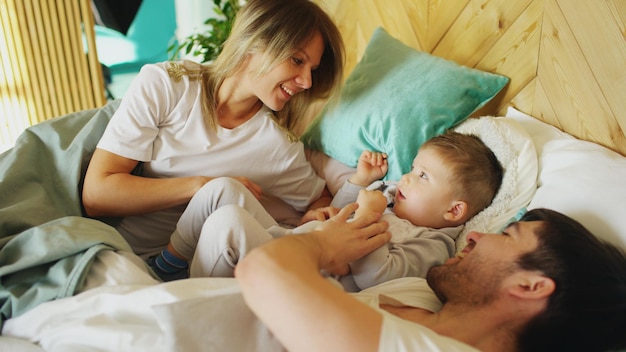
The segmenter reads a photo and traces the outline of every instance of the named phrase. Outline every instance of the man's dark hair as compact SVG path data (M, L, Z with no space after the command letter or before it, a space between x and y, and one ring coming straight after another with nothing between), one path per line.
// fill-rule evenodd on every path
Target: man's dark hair
M555 291L549 299L546 309L527 323L518 339L518 346L521 351L602 351L626 348L626 256L624 251L597 238L578 222L558 212L546 209L534 209L524 215L520 221L544 221L536 233L538 240L537 250L523 254L517 262L522 269L540 271L555 282Z

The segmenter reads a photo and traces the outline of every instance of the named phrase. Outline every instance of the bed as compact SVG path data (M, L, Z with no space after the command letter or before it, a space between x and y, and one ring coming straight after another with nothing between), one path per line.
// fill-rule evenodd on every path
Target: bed
M528 209L547 207L574 217L600 238L626 249L626 218L622 208L626 201L626 136L626 101L625 39L626 5L619 0L590 4L584 1L531 0L521 1L393 1L323 1L338 23L347 44L347 78L340 100L333 106L316 106L302 123L294 127L309 150L309 159L334 193L353 168L356 154L366 146L390 153L389 179L398 178L422 141L449 128L479 135L494 151L506 170L502 187L492 205L468 222L456 245L461 250L464 237L468 230L497 231ZM27 129L12 148L0 156L0 320L3 324L0 349L13 351L158 350L223 350L231 326L248 334L235 345L228 344L228 350L264 351L281 350L280 345L262 328L236 295L233 280L191 279L158 284L112 226L116 219L91 219L84 217L79 199L83 175L99 137L119 103L119 99L99 108L57 117ZM297 215L283 208L280 215L285 221ZM206 297L209 285L223 295ZM189 317L202 317L198 324L189 324Z

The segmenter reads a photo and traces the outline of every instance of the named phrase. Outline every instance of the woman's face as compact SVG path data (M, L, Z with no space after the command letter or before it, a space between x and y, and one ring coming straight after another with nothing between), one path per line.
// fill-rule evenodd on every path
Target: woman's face
M291 97L307 89L311 88L312 84L312 71L318 67L324 50L324 42L320 33L316 32L308 41L303 43L298 50L289 58L285 60L266 73L259 77L254 76L254 68L259 67L266 58L264 54L256 54L251 57L248 68L252 68L249 72L250 84L253 94L257 96L264 104L274 111L281 111Z

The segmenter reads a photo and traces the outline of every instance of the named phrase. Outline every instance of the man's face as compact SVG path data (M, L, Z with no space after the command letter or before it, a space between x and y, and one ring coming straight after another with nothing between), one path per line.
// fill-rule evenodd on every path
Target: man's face
M541 221L519 222L511 224L500 234L484 234L476 232L470 232L467 236L467 245L459 255L449 259L442 265L431 268L427 276L428 283L440 299L445 302L475 306L488 304L501 293L503 280L515 272L520 270L515 261L523 254L533 250L537 247L538 241L535 232L541 225Z

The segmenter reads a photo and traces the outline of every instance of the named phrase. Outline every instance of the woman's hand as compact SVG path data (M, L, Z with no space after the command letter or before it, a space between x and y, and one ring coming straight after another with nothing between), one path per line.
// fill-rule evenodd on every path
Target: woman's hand
M236 177L232 177L244 185L247 189L251 191L251 192L257 200L261 200L262 191L261 187L255 183L244 176L234 176Z

